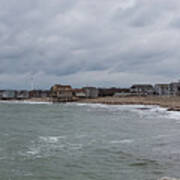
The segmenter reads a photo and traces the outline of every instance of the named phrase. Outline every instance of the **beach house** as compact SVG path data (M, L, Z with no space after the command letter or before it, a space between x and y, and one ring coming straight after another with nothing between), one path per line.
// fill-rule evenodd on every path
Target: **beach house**
M29 91L25 90L19 90L21 91L17 91L16 94L16 99L20 99L18 100L23 99L28 99L29 97Z
M170 95L169 86L169 84L157 84L154 86L155 92L155 94L161 96L166 96Z
M83 89L73 89L73 96L74 96L78 98L86 98L85 90Z
M16 98L16 91L14 90L4 90L1 95L3 100L11 100Z
M180 82L173 82L169 84L169 94L173 96L180 96Z
M97 98L99 94L99 90L95 87L83 87L83 89L86 95L86 98Z
M141 96L148 95L153 95L154 93L154 89L152 85L150 84L136 84L132 86L131 85L130 91L132 94L137 95L143 95Z

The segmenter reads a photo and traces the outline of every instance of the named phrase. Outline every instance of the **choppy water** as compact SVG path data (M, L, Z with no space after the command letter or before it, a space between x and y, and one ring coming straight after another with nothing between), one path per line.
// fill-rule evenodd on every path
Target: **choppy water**
M0 103L0 180L97 180L155 180L160 177L167 176L180 177L180 113L176 112L168 112L164 109L154 106L146 106L148 109L140 109L144 106L113 106L93 104L45 104L7 103Z

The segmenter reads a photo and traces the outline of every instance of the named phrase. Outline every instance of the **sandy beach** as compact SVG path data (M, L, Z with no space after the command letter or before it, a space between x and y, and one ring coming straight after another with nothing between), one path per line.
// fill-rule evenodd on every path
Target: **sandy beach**
M119 104L119 105L122 104L122 105L131 104L150 105L158 105L162 107L166 108L170 111L180 111L180 97L175 96L165 97L151 96L143 97L139 97L135 96L137 97L102 97L94 99L84 99L79 101L79 102L86 103L98 103L114 105Z

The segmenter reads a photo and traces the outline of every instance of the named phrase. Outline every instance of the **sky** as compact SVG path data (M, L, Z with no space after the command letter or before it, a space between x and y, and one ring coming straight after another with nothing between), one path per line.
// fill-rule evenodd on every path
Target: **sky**
M25 89L38 88L47 89L54 84L70 84L74 87L90 86L105 87L127 87L137 83L162 83L180 80L180 1L176 0L72 0L0 0L0 89L8 88Z

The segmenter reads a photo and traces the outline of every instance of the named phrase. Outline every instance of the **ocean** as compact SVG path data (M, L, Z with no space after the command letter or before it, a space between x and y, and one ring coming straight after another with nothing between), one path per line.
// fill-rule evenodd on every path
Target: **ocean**
M61 104L17 102L0 102L0 180L155 180L164 176L180 177L180 112L169 112L164 109L157 106L125 105L80 104L80 103Z

